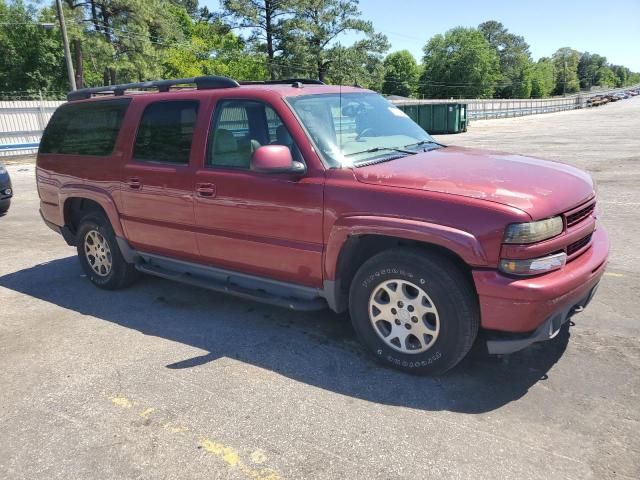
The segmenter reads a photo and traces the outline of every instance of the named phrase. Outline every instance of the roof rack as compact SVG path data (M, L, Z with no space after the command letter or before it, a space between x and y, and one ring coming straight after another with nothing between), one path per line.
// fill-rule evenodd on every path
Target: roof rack
M195 84L197 89L201 90L212 89L233 88L241 86L238 82L230 78L222 76L201 76L197 77L168 80L161 80L133 83L122 84L81 89L69 92L67 96L67 101L73 101L91 98L94 94L105 93L110 93L116 96L124 95L126 90L133 89L145 90L150 89L156 89L160 92L168 92L172 86L188 84Z
M288 84L299 84L306 85L304 84L313 85L325 85L325 83L319 80L313 79L293 78L288 79L273 80L255 81L239 81L240 85L265 85Z

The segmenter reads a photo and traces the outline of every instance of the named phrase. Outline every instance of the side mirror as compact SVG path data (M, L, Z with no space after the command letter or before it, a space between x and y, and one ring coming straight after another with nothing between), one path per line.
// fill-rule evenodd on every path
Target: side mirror
M253 154L251 158L251 170L263 173L288 173L301 174L305 172L306 168L304 164L293 160L290 149L286 146L282 145L266 145L258 148Z

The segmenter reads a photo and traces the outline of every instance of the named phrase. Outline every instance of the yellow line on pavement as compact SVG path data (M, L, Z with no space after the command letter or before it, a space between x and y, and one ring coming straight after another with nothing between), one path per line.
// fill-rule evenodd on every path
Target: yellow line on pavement
M218 442L215 442L208 439L203 439L201 443L202 448L209 453L221 457L229 466L238 470L249 478L256 480L280 480L282 476L276 471L269 468L253 468L243 462L237 451ZM263 451L254 451L251 456L252 463L262 463L267 459Z
M219 442L205 438L200 441L200 447L209 454L213 455L223 460L229 468L238 471L251 480L281 480L281 475L275 470L261 465L267 461L267 457L264 451L260 449L255 450L251 453L247 462L243 461L238 451ZM154 415L155 424L174 434L185 434L189 432L189 428L185 426L173 424L160 413L160 415ZM124 409L131 409L134 405L133 401L123 396L119 396L110 398L112 403ZM150 415L157 410L152 407L148 407L143 410L138 412L138 415L146 420L151 424Z
M115 404L123 408L131 408L132 404L130 400L124 397L115 397L110 400Z

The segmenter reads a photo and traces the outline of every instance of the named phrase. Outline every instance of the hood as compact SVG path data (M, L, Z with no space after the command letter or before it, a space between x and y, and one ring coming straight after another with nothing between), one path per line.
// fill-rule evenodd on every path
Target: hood
M444 193L487 200L517 208L530 214L534 220L557 215L576 206L593 196L593 183L589 174L568 165L519 155L455 147L446 147L400 158L390 161L353 169L357 180L364 183Z

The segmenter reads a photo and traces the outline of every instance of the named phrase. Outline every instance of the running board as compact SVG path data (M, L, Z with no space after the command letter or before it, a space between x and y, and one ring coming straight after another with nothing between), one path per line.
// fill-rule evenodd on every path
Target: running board
M207 267L197 266L197 271L190 271L184 265L190 265L186 262L176 262L177 270L152 263L153 259L144 254L140 254L144 260L138 262L134 267L139 271L144 273L198 287L228 294L238 297L285 308L303 311L315 311L327 308L327 302L318 295L309 297L309 291L315 294L316 290L305 287L291 286L291 291L300 290L305 293L308 298L303 298L268 292L270 280L264 280L264 288L260 288L260 280L254 279L243 281L244 275L238 276L210 267L212 275L207 275L208 272L203 272ZM270 282L276 285L283 292L289 286L282 282ZM253 288L241 285L241 283L251 284Z

